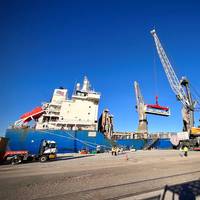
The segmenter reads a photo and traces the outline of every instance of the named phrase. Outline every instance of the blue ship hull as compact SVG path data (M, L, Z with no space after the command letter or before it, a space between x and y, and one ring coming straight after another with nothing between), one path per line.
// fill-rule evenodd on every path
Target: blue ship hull
M86 149L91 152L91 151L96 150L97 145L100 145L104 147L104 149L111 149L112 144L117 144L117 145L129 148L133 146L136 150L143 149L145 145L148 140L138 139L132 139L118 140L115 142L107 139L103 134L99 132L81 131L77 131L55 130L45 130L23 129L6 129L6 136L9 140L8 145L9 150L28 150L32 154L38 154L40 146L42 140L54 140L57 144L58 153L70 153L77 152L83 149ZM173 147L169 139L160 139L151 147L158 149L170 149Z
M126 147L128 149L132 147L137 150L140 150L144 148L147 143L151 143L152 140L150 139L145 140L143 139L121 139L116 141L118 145ZM172 149L173 147L172 143L171 143L169 138L161 138L157 140L151 147L157 149Z
M79 150L86 149L89 151L96 150L97 145L100 145L107 149L111 149L111 144L109 140L105 138L103 134L99 132L81 131L76 131L54 130L45 130L23 129L8 129L7 128L6 133L5 137L9 139L8 144L8 148L11 150L27 150L32 154L38 154L38 153L40 146L42 140L52 140L56 142L57 144L58 153L67 153L78 152Z

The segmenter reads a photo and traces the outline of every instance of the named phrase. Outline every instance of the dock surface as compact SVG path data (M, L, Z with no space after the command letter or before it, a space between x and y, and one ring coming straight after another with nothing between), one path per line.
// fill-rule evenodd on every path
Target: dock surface
M6 200L27 200L31 199L50 200L66 200L87 199L112 200L119 199L123 200L142 199L161 199L161 195L165 192L164 199L172 199L174 194L174 199L182 199L179 197L184 195L184 190L189 195L198 199L200 195L200 152L189 152L189 157L181 157L179 151L175 150L153 150L149 151L140 151L123 153L113 157L110 153L83 156L77 155L73 155L59 158L58 160L44 163L36 162L17 165L0 165L0 198Z

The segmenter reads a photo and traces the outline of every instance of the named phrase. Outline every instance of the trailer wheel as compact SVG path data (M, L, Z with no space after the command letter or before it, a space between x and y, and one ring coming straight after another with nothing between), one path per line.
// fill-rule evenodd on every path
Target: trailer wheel
M47 160L47 156L43 155L44 156L41 156L39 160L41 161L39 162L46 162Z
M16 156L11 159L11 164L14 165L22 163L23 158L20 156Z

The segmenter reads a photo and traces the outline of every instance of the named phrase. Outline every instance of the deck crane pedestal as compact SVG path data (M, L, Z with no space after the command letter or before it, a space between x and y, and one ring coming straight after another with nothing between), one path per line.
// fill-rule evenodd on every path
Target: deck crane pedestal
M139 87L139 85L135 80L134 85L135 92L136 98L136 107L138 114L139 120L138 129L138 133L141 134L143 135L141 136L147 135L148 131L147 125L148 127L147 117L145 111L145 105L144 100Z
M194 138L198 139L197 136L200 136L200 128L198 128L194 127L194 113L195 109L196 101L193 101L191 94L189 85L189 81L186 77L182 77L180 81L179 80L176 75L174 70L167 56L157 35L155 30L152 30L151 33L153 37L159 57L163 67L166 75L169 82L170 86L180 102L181 102L183 106L182 110L183 126L183 131L188 133L190 139ZM196 143L196 146L198 142L192 141L192 144ZM198 141L200 140L195 140Z

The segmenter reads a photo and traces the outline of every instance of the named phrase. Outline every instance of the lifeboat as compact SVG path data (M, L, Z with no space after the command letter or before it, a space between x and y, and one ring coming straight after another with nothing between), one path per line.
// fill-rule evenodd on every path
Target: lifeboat
M39 118L44 112L43 108L41 107L37 107L30 112L28 112L20 116L20 119L23 120L24 124L26 122L28 122L34 119L35 120Z

